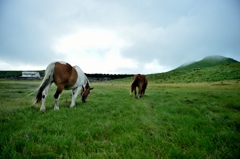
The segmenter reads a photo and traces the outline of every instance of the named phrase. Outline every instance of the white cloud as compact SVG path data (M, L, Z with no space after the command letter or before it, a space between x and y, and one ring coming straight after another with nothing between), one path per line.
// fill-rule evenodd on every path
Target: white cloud
M137 67L132 60L127 58L123 58L120 54L122 48L127 47L131 44L126 40L117 36L117 35L114 31L102 29L88 29L84 28L79 30L75 33L68 35L64 36L57 41L53 48L56 52L61 53L66 55L65 60L71 64L75 64L81 66L84 72L91 73L101 72L104 73L110 73L118 68L122 68Z
M85 28L80 30L73 34L67 35L61 38L57 42L56 46L54 46L55 50L58 52L64 53L68 53L74 51L78 51L80 52L85 51L86 53L90 53L88 51L92 50L92 48L101 49L108 49L112 47L122 47L127 44L121 39L117 37L115 33L109 30L99 29L87 29Z
M152 62L148 63L145 64L144 67L145 72L143 73L150 73L148 72L154 73L165 72L169 70L170 69L160 65L156 59L155 58Z
M43 66L29 64L23 63L17 62L19 63L14 63L14 65L10 64L11 63L5 62L0 60L0 70L24 70L22 71L27 70L42 70L46 68L41 67Z
M136 69L138 65L137 62L132 59L128 58L123 58L120 53L120 50L116 50L112 49L114 50L110 50L106 56L105 62L107 63L107 67L110 68L110 73L117 73L113 71L116 71L114 70L121 69Z

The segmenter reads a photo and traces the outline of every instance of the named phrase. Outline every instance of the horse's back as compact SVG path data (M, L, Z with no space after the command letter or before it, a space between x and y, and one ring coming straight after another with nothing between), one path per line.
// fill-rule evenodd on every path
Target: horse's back
M75 69L69 64L64 62L55 62L54 75L54 81L56 85L60 84L64 85L65 88L67 88L71 87L76 83L77 79L77 73Z
M148 83L148 81L145 75L137 74L138 75L134 75L136 76L135 79L138 80L139 83L145 83L143 84Z

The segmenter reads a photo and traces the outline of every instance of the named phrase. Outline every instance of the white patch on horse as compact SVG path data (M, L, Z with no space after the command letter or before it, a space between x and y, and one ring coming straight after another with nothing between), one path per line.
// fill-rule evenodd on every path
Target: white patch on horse
M78 86L83 84L84 85L85 84L86 86L86 80L84 76L85 76L85 75L81 68L77 66L74 66L74 67L76 71L78 76L77 79L76 83L70 88L73 89L77 87L80 87Z
M72 101L70 107L71 108L72 108L76 105L75 104L76 99L82 88L81 87L77 87L77 88L72 90Z
M60 93L59 96L56 100L55 98L55 101L54 110L59 110L59 105Z

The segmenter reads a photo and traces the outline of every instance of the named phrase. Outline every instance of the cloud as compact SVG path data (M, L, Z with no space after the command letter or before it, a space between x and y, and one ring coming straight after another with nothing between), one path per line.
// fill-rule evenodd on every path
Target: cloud
M49 1L45 0L39 1L26 0L24 1L1 1L0 10L0 69L15 68L17 69L22 68L28 69L39 68L45 69L48 63L58 60L66 61L74 65L76 64L83 68L84 72L93 73L145 73L162 72L173 69L184 63L191 61L195 61L210 55L220 55L230 57L240 61L240 45L238 44L240 40L240 4L237 0L229 1L220 0L206 1L208 0L198 1L184 0L162 1L156 0L135 2L135 1L84 0L80 1L76 0L66 1L67 0Z
M68 53L69 52L79 52L79 53L83 52L87 54L93 53L90 51L96 49L107 50L113 47L119 48L123 47L127 44L112 31L108 30L100 29L88 29L84 28L72 34L64 36L58 40L57 40L55 48L56 52Z
M171 22L170 25L164 27L160 26L156 27L152 25L140 25L141 27L136 27L135 29L138 34L134 34L131 38L132 46L123 50L124 57L133 58L144 63L152 61L156 59L161 66L172 68L178 67L181 64L190 61L199 60L205 56L219 54L225 56L231 56L239 59L238 53L240 49L240 45L236 44L240 39L240 29L236 29L240 27L240 16L231 16L240 13L239 9L233 7L232 4L226 3L219 3L215 1L215 2L204 4L195 11L190 10L191 14L181 15L177 18L175 22Z
M49 22L46 15L37 7L39 5L31 1L26 1L22 2L18 1L13 2L15 3L11 2L5 4L4 11L1 17L2 24L0 22L0 27L3 28L0 32L1 34L0 45L1 59L9 63L20 63L28 65L38 65L45 64L52 60L60 58L51 48L52 41L55 34L52 29L53 27Z
M70 63L74 63L84 68L82 70L88 70L88 72L93 72L97 70L97 72L111 73L113 71L117 68L127 68L136 67L132 59L124 58L120 55L121 49L130 45L127 41L118 37L114 31L101 29L91 28L93 29L88 29L84 28L79 30L75 33L64 36L57 41L54 47L55 52L63 54L67 54L66 60Z

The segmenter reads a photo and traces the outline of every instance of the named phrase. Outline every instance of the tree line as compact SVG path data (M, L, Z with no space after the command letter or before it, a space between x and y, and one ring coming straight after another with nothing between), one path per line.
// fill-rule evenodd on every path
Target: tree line
M121 78L130 77L134 75L132 74L109 74L95 73L89 74L91 73L84 73L88 76L87 77L99 79L105 78L112 79L117 79ZM23 71L0 71L0 78L17 78L21 76ZM43 77L44 77L44 75L45 71L43 70L39 71L34 71L35 72L39 72L40 76ZM31 72L32 72L32 71L28 71Z
M115 79L129 77L133 76L133 74L105 74L97 73L91 74L85 73L87 77L94 78L108 78Z

